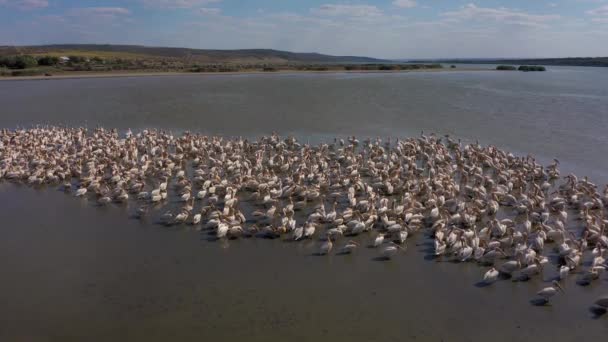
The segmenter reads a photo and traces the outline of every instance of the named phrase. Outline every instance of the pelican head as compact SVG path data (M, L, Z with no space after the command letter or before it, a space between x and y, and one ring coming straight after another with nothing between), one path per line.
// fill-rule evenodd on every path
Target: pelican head
M552 283L557 289L563 293L565 293L565 290L555 279Z

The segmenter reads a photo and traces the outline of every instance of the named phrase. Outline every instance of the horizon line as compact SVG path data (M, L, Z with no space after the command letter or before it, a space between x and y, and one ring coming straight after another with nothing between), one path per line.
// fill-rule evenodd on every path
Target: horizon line
M94 45L103 46L114 46L150 48L184 49L189 50L214 51L241 51L256 50L284 52L302 54L316 54L334 57L352 57L394 61L425 60L446 61L444 60L454 61L461 60L465 61L476 60L527 60L558 59L589 58L608 58L608 56L577 56L545 57L420 57L416 58L398 57L394 58L378 57L374 57L365 55L347 54L331 54L314 51L301 51L283 50L272 48L240 48L228 49L206 48L199 48L179 46L167 46L139 44L111 43L50 43L46 44L28 44L21 45L13 44L5 45L0 43L0 48L14 47L17 48L38 47L67 45L78 46Z

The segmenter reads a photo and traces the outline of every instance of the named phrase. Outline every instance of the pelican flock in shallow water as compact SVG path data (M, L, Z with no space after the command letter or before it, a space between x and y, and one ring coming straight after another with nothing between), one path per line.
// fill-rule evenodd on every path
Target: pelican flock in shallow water
M560 178L557 160L545 167L529 156L519 157L495 147L461 143L448 137L426 136L393 140L370 139L360 141L353 137L312 145L273 135L253 141L185 133L179 136L160 130L144 130L136 134L129 130L122 136L117 130L49 127L0 131L0 179L33 185L59 185L74 196L96 200L99 205L135 203L134 216L143 219L152 217L154 212L163 212L157 220L167 225L189 224L213 232L219 240L253 236L297 240L319 239L318 255L355 253L359 245L354 236L365 235L383 258L389 259L406 250L407 239L421 231L427 232L434 248L430 255L459 262L473 262L490 268L482 278L489 285L503 276L521 280L539 277L550 262L546 255L555 256L553 263L557 280L577 275L582 286L598 280L606 269L605 251L608 247L605 213L608 202L608 187L601 190L586 178L580 179L572 174ZM538 294L550 294L562 288L545 288ZM583 261L591 258L590 267Z

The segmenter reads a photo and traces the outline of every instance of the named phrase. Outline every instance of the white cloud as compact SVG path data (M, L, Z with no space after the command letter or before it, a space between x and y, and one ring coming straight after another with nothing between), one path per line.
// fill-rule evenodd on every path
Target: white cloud
M394 1L393 2L393 6L394 5L401 8L412 8L417 6L417 2L414 0L396 0Z
M608 5L606 5L589 11L587 12L589 15L596 16L608 16Z
M503 7L497 8L489 8L479 7L473 3L469 3L456 11L442 13L441 15L452 20L457 21L471 20L488 21L525 26L542 26L548 22L560 19L560 15L554 15L550 14L542 15L531 14L515 10L508 9Z
M131 13L128 9L120 7L88 7L84 8L76 8L69 10L62 16L67 30L72 30L77 31L84 30L85 32L91 30L91 27L98 27L97 29L101 34L105 28L118 27L132 21ZM102 26L104 29L98 29Z
M198 7L221 2L223 0L139 0L145 5L151 7L163 8L178 9L185 9Z
M73 15L86 15L101 16L111 17L127 15L131 14L128 9L120 7L87 7L85 8L75 8L70 10L68 14Z
M205 15L218 15L221 13L221 9L217 8L201 8L198 10L200 14Z
M0 0L0 5L5 5L11 7L17 8L23 10L30 10L41 9L45 8L49 6L48 0Z
M375 6L367 5L355 5L333 4L324 4L317 8L310 9L312 13L317 15L330 16L363 17L380 16L384 13L380 9Z

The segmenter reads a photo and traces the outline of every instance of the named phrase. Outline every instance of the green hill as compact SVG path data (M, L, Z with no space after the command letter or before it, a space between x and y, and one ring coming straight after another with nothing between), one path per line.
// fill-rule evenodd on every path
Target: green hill
M384 60L366 57L350 56L333 56L316 53L300 53L267 49L219 50L193 49L185 48L159 47L152 47L132 45L109 45L87 44L67 44L65 45L18 46L0 46L0 55L32 55L37 56L44 55L55 56L64 55L90 57L137 59L164 59L184 61L206 64L213 63L270 63L274 64L287 63L372 63L387 62Z

